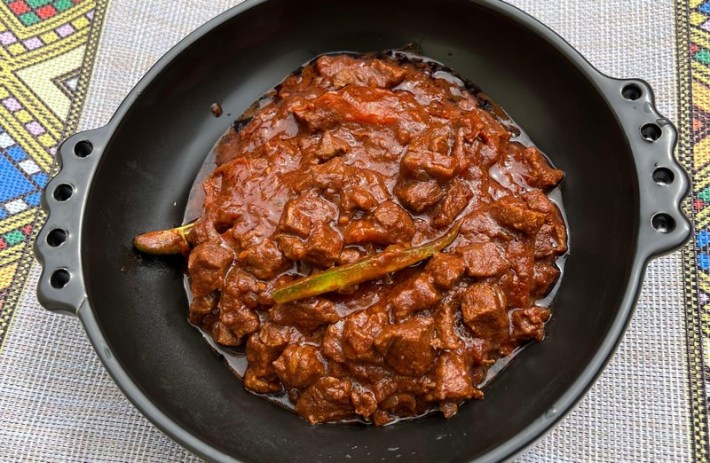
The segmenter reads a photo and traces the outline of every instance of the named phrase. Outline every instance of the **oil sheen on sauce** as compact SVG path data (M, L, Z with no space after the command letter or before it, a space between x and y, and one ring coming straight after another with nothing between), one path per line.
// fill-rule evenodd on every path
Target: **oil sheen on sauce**
M499 106L483 93L477 85L436 61L405 51L394 50L380 54L398 57L408 60L424 62L436 69L431 77L444 79L462 86L482 101L481 107L496 116L512 133L511 141L517 141L527 146L534 145L526 134ZM204 201L203 182L215 168L215 145L209 152L193 183L187 203L183 223L192 222L200 216ZM229 369L238 377L242 379L248 366L244 346L234 348L218 345L207 331L195 326L206 342L224 361ZM526 346L520 346L509 355L497 359L496 363L488 369L485 377L477 386L482 388L491 383L513 360ZM560 271L559 277L546 296L536 301L538 306L551 307L553 303L564 277L565 263L570 251L558 257L555 262ZM290 402L286 391L275 394L254 394L261 396L278 405L294 411L295 405ZM568 224L559 185L546 195L559 209L565 224ZM339 307L339 312L343 315L376 302L376 296L373 300L360 302L356 307ZM489 171L489 175L504 187L509 180L493 167ZM437 408L433 408L421 415L395 419L391 424L401 421L416 419L435 412ZM189 304L193 299L187 273L183 281ZM243 115L233 123L237 128L249 121ZM257 108L270 98L266 95L258 100L250 109ZM356 57L360 54L351 52L336 52L332 54L348 54ZM361 419L356 418L339 422L366 422ZM569 249L571 237L568 228L567 233ZM460 217L467 213L467 209L461 212ZM416 218L418 214L412 213L412 217ZM300 69L291 74L299 73Z

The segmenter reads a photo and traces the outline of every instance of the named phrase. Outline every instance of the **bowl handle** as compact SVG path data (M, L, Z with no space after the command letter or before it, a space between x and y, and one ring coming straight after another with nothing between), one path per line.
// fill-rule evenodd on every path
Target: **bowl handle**
M40 303L47 310L75 315L86 298L86 293L81 266L81 238L83 215L89 188L100 157L105 147L107 130L102 128L78 133L65 140L57 150L58 172L43 191L41 207L48 216L34 243L34 252L42 267L42 271L37 289L37 296Z
M639 233L638 250L640 254L650 258L670 252L678 248L688 240L692 231L692 224L682 211L682 204L690 189L690 181L686 172L674 156L678 135L677 130L671 122L657 111L652 89L648 83L639 79L617 79L604 76L599 81L605 94L625 131L634 159L637 172L640 196L639 211Z

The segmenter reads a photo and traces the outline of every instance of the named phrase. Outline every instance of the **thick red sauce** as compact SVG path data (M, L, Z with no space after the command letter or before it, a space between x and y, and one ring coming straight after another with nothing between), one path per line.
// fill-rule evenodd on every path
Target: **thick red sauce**
M254 105L222 138L215 149L217 168L204 181L204 208L190 237L193 247L188 264L192 296L189 320L210 333L216 345L245 346L248 365L242 379L247 390L276 397L286 395L298 413L312 423L357 419L382 425L437 408L450 417L464 399L483 398L481 387L491 366L529 341L542 341L550 310L539 303L560 276L556 260L567 251L566 227L558 207L546 195L564 178L530 142L523 142L518 128L492 101L437 64L402 54L377 55L324 55L302 68ZM423 263L353 288L277 306L269 296L273 288L334 266L350 263L388 247L402 248L419 245L443 235L459 219L463 225L453 244Z

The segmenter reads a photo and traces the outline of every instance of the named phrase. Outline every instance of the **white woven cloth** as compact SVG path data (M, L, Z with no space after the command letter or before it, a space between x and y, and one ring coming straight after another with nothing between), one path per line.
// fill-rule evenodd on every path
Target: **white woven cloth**
M40 308L33 294L40 268L34 266L0 357L0 462L133 462L200 461L150 424L124 397L102 367L76 318L49 314ZM550 433L517 458L517 462L606 462L690 462L688 395L681 264L679 253L657 260L649 267L637 311L620 348L597 383L579 405ZM577 0L563 3L556 0L516 0L511 2L549 25L581 51L600 70L616 77L643 77L654 87L660 111L673 119L676 113L673 0ZM80 130L104 125L125 95L154 62L175 43L199 25L239 1L235 0L200 2L185 0L111 0Z

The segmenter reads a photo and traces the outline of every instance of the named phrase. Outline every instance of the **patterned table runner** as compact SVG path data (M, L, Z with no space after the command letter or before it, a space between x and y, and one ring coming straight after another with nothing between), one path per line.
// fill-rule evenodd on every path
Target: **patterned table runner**
M708 413L708 396L710 376L710 274L710 166L710 1L692 0L688 3L678 1L677 20L677 35L679 79L679 116L678 125L680 136L677 154L691 175L693 182L690 204L686 208L686 213L691 216L695 227L693 242L682 251L685 276L687 331L689 347L688 352L690 395L689 401L692 421L693 452L697 461L707 462L709 458Z
M48 314L39 308L33 292L40 271L31 254L31 242L43 217L38 208L40 190L51 175L56 144L73 132L103 125L132 86L165 51L200 24L240 1L236 0L197 2L183 0L75 0L0 0L0 461L36 462L55 461L200 461L157 430L124 398L100 365L76 319ZM697 227L693 242L681 252L657 260L650 264L637 311L617 354L592 390L559 426L518 458L518 462L708 462L707 378L710 361L710 230L710 0L582 0L561 3L556 0L513 0L515 4L555 29L603 72L618 77L643 77L654 87L660 112L675 120L681 134L677 153L693 177L694 187L687 209Z
M33 258L30 243L37 230L39 215L40 192L50 177L57 145L76 130L90 75L106 3L102 1L80 0L3 0L0 4L0 147L2 151L0 158L0 281L0 348L6 335Z

